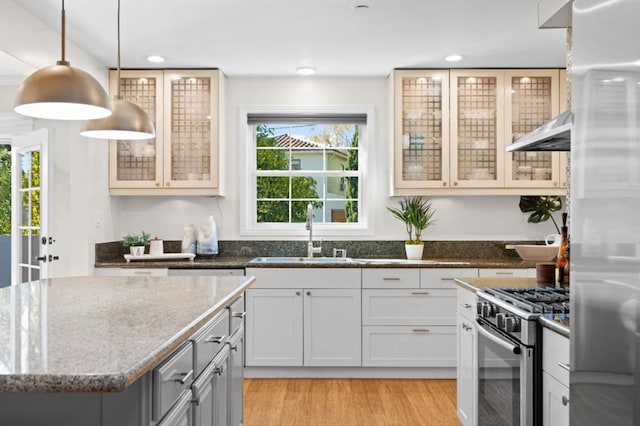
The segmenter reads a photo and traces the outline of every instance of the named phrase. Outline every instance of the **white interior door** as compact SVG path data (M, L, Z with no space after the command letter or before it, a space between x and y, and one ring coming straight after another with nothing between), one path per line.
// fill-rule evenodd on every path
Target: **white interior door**
M49 152L48 147L49 133L46 128L16 136L12 138L12 268L11 281L12 285L47 278L51 272L51 262L57 258L50 252L50 246L54 241L50 234L49 223L49 193L50 181Z

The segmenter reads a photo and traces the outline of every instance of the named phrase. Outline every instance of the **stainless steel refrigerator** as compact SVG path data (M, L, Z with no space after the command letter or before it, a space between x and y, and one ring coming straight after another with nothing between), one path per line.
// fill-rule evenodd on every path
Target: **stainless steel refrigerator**
M573 6L573 70L572 107L574 115L571 144L570 224L571 252L571 341L570 416L572 425L640 425L640 397L638 375L640 357L638 320L640 281L640 0L575 0Z

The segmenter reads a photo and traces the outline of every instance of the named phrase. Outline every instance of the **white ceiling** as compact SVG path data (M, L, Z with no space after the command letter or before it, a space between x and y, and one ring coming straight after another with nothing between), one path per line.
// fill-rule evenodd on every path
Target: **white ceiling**
M394 68L565 67L565 29L537 29L537 0L121 0L121 44L123 68L220 68L229 76L273 76L294 75L296 66L315 66L318 76L386 76ZM117 0L66 0L67 38L111 68L116 66L116 32ZM19 5L57 31L60 27L61 0L13 0ZM442 59L451 52L466 55L466 59L453 65ZM145 61L150 53L167 57L165 64L155 65ZM354 9L359 4L369 5L370 9L362 11Z

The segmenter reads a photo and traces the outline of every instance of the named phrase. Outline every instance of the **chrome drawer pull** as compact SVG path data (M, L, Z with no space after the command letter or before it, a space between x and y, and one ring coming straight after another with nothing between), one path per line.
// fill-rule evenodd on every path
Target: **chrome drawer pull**
M428 295L431 293L424 291L426 292L413 292L410 294L415 295Z
M495 271L496 275L513 275L514 273L515 272L501 271Z
M174 379L172 380L178 382L183 385L184 385L193 374L193 369L186 373L180 373L183 377L179 379Z
M223 335L218 337L212 336L210 336L203 342L208 343L215 343L219 344L225 341L226 339L226 335Z
M221 376L224 372L224 366L222 365L218 368L216 368L212 371L219 376Z
M150 275L153 273L150 271L134 271L133 274L136 275Z
M427 333L431 331L428 329L412 329L412 332L419 333Z
M234 319L235 318L239 318L244 319L246 315L246 312L240 312L242 313L237 313L233 314Z
M454 281L454 278L443 277L442 279L441 277L441 281Z
M472 305L465 303L464 303L460 305L463 306L461 307L468 309L472 307Z
M569 398L563 395L561 399L562 400L562 404L565 406L567 406L568 405L570 401Z
M563 362L558 362L558 366L569 372L570 372L570 366L569 364L561 363Z
M400 281L400 278L396 277L383 277L383 281Z
M467 325L463 323L461 325L463 330L468 331L469 331L473 328L472 327Z

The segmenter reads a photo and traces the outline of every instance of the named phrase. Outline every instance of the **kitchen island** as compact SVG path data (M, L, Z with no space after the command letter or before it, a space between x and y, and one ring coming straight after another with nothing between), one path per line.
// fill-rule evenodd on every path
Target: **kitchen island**
M177 352L189 349L194 337L214 319L231 306L256 280L252 277L99 277L89 276L41 280L0 289L0 410L5 424L154 424L159 416L152 413L153 374L156 368ZM191 384L184 376L180 382Z

